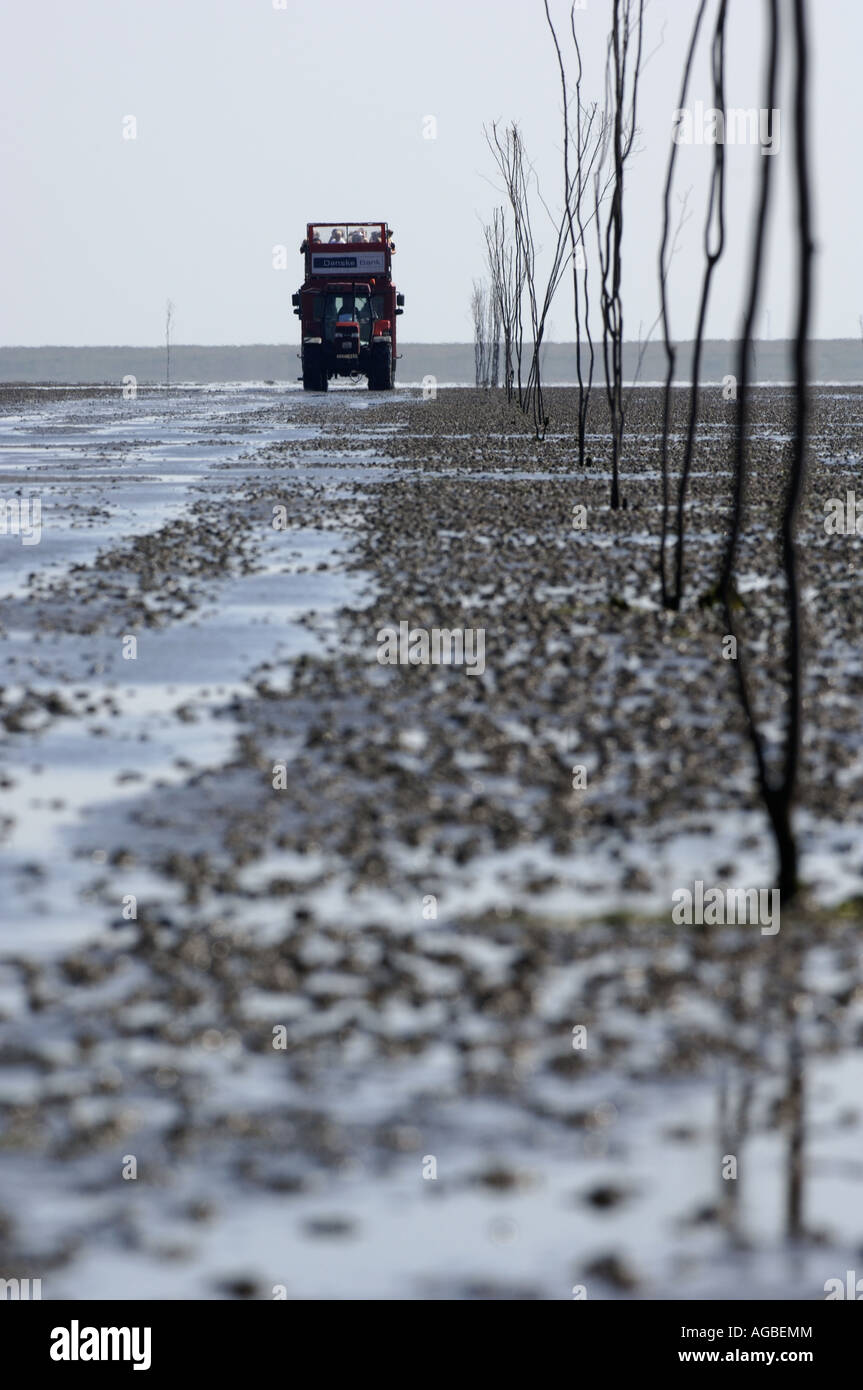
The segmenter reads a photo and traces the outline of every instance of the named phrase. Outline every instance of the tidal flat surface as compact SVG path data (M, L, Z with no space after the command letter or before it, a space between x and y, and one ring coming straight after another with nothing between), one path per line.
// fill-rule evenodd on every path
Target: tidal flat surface
M286 1298L511 1299L630 1298L815 1298L863 1258L863 799L860 535L825 532L828 503L853 491L863 456L863 389L813 388L810 477L799 520L806 655L805 721L798 814L805 895L772 936L753 926L676 925L671 895L694 884L769 888L774 861L718 610L711 606L729 508L731 403L705 389L687 516L686 600L679 614L661 610L657 580L661 392L642 388L629 397L620 512L609 511L606 404L597 392L589 421L590 466L577 467L574 390L548 391L549 436L538 444L499 392L337 389L325 396L234 386L164 393L0 388L0 500L40 501L40 541L0 534L0 1276L41 1278L47 1298ZM782 733L783 597L774 542L792 418L789 389L755 391L746 524L740 555L741 628L771 755ZM416 630L483 630L484 666L380 664L378 632L405 622ZM682 448L687 393L675 392L672 464Z

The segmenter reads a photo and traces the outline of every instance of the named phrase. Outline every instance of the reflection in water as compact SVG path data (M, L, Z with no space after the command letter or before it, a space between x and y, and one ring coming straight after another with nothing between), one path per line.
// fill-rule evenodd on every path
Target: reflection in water
M787 1167L786 1226L789 1240L803 1235L804 1159L805 1120L804 1109L804 1047L801 1035L801 1016L797 1005L803 1002L803 997L794 990L789 990L787 1002L787 1082L786 1105L788 1132ZM799 956L796 962L799 969Z
M752 1248L753 1242L746 1229L747 1162L745 1152L747 1141L753 1137L753 1114L772 1074L781 1078L783 1090L767 1111L768 1128L779 1127L784 1133L782 1177L783 1189L783 1234L788 1241L799 1241L809 1233L806 1220L807 1138L807 1101L806 1078L807 1047L813 1057L823 1050L823 1029L817 1025L826 1021L832 1041L842 1030L844 1008L859 998L860 987L856 979L827 998L814 991L806 970L811 972L813 952L827 948L805 943L806 926L785 924L783 934L766 948L779 959L757 959L761 945L733 951L726 965L728 1011L733 1021L727 1056L722 1059L718 1087L719 1217L732 1249ZM843 953L845 967L853 963L856 978L860 966L854 946ZM740 1039L751 1035L754 1027L758 1040L755 1052Z

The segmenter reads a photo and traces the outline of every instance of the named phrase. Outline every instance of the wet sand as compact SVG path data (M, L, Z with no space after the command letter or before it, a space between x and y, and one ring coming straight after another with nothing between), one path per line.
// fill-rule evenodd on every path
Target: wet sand
M0 536L3 899L14 908L0 928L0 1264L43 1281L43 1298L269 1298L283 1284L288 1298L565 1298L583 1284L591 1298L822 1298L824 1281L853 1267L861 1245L863 786L858 537L825 534L825 503L852 490L860 467L863 391L815 389L810 480L800 519L807 656L806 721L799 815L805 898L771 936L752 926L676 926L671 894L695 883L769 888L774 864L718 613L705 599L716 579L728 506L731 403L705 390L687 533L687 601L679 615L660 610L656 579L660 392L640 389L630 397L620 513L609 511L605 402L597 395L590 425L591 466L579 473L573 447L575 392L549 391L550 437L538 445L498 393L336 390L321 398L263 390L88 395L0 389L0 496L40 495L40 544ZM747 528L740 559L743 623L759 709L776 737L783 600L772 546L791 417L790 392L768 387L755 393ZM485 667L380 664L378 632L399 628L483 631ZM675 449L682 447L684 392L676 394Z

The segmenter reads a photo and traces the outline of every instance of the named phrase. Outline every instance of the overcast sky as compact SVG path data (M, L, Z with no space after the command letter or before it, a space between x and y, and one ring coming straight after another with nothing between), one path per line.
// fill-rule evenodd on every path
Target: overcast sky
M0 49L0 183L2 187L0 337L2 344L156 344L163 334L165 299L176 301L176 342L208 344L294 341L298 332L289 299L301 280L300 242L308 219L386 219L395 230L397 282L407 297L402 329L405 341L469 340L470 281L483 270L481 223L498 200L483 123L518 119L548 202L556 206L561 179L559 78L540 0L49 0L5 2ZM860 133L863 0L819 0L810 6L814 51L812 133L818 255L814 337L858 337L862 311ZM646 25L647 62L639 106L640 137L627 188L624 295L626 337L646 332L657 315L656 258L662 183L684 52L696 0L649 0ZM739 327L751 198L761 156L757 146L729 147L729 242L716 282L709 336L735 336ZM770 242L770 273L758 335L785 336L793 310L794 242L788 179L793 138L787 54L776 165L778 196ZM709 145L680 146L677 190L693 190L671 281L674 333L691 337L700 270L704 180L711 156ZM729 0L728 103L740 107L761 107L762 36L760 0ZM600 99L610 0L589 0L576 17L584 43L586 96ZM552 338L571 339L571 302L564 287L552 311ZM711 104L707 45L702 42L690 97ZM273 269L273 246L288 246L288 270ZM565 32L570 0L555 0L553 11ZM136 119L136 139L124 139L124 117ZM431 115L436 121L436 139L423 138ZM790 24L790 0L779 0Z

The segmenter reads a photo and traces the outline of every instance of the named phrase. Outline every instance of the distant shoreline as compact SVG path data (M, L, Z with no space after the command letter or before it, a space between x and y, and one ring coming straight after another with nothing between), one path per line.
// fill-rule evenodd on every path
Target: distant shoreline
M0 346L0 384L121 385L127 375L143 386L165 383L165 347L98 346L86 347L48 345L40 347ZM210 346L178 344L171 349L171 377L174 384L256 383L293 384L299 376L298 347L295 343ZM404 384L432 376L438 384L474 385L473 343L401 344L397 380ZM811 383L853 385L863 379L863 344L857 339L813 340L810 345ZM793 376L790 340L761 340L755 343L754 379L765 384L787 384ZM703 352L700 384L716 385L736 370L737 344L732 340L706 340ZM548 343L543 350L543 379L547 386L573 384L577 378L575 343ZM661 342L653 341L644 350L638 379L643 385L663 381L665 373L665 356ZM686 384L690 379L692 343L679 342L677 384ZM624 344L624 377L631 381L638 365L639 343ZM602 386L601 345L597 345L594 381ZM587 354L582 344L582 370L587 375ZM523 359L523 376L527 374L529 352Z

